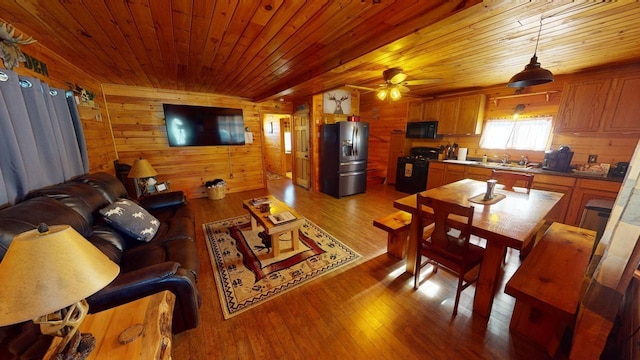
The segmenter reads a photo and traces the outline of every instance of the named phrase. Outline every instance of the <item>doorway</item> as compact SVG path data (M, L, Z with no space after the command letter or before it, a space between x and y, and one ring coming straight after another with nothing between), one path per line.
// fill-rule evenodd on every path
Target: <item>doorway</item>
M284 178L292 178L293 159L291 123L291 116L283 114L265 114L263 120L264 146L264 156L265 170L267 173L267 180L276 180Z

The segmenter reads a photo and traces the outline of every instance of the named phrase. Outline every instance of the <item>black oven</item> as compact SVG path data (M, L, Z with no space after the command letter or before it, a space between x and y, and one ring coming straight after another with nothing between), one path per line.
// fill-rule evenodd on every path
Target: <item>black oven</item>
M407 122L406 138L428 139L432 139L436 138L438 122L436 121L423 121L419 122Z

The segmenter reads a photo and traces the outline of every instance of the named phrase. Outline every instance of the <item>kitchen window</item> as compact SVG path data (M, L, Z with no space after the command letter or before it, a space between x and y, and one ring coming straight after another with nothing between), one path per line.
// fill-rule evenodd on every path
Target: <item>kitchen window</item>
M513 119L487 119L480 141L480 147L487 149L508 149L525 150L542 151L546 149L550 138L552 127L552 116L544 116L540 117L533 117Z

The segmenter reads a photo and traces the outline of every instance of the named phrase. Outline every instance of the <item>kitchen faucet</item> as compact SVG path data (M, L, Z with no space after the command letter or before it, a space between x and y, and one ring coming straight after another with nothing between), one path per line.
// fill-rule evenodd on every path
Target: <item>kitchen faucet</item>
M503 164L507 164L508 162L509 157L510 157L509 155L505 153L504 155L503 153L502 162Z

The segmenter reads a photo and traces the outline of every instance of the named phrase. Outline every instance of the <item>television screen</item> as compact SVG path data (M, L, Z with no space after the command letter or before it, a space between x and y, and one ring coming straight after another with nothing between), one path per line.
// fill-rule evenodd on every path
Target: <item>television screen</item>
M244 128L244 122L242 109L167 104L163 104L167 133L170 146L199 146L232 145L245 145Z

